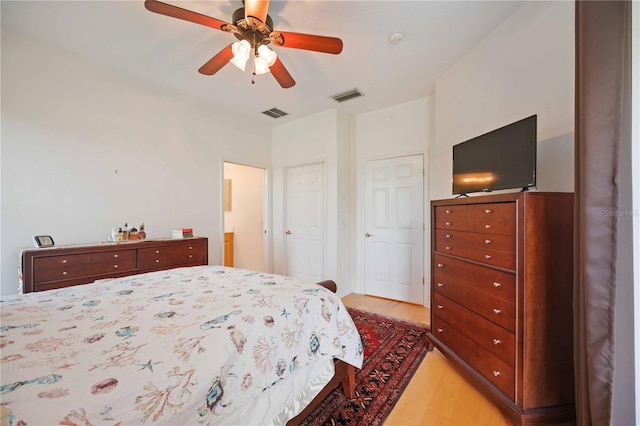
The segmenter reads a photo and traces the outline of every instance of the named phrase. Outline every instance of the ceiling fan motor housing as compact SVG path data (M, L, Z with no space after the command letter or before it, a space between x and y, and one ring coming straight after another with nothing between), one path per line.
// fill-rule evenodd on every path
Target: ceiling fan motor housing
M263 23L258 19L254 17L249 17L249 19L245 19L245 8L243 7L235 11L232 16L233 25L238 29L232 33L240 40L247 40L254 49L261 45L265 45L270 43L269 37L273 28L273 22L271 17L268 14L266 18L266 23Z

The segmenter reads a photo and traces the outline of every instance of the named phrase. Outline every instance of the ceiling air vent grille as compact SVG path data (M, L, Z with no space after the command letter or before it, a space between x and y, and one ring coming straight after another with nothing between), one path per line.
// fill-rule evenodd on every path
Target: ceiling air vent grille
M275 119L275 118L279 118L287 115L289 114L285 112L276 108L272 108L272 109L261 112L266 115Z
M348 91L331 96L334 100L338 102L342 102L358 97L365 95L357 89L353 89Z

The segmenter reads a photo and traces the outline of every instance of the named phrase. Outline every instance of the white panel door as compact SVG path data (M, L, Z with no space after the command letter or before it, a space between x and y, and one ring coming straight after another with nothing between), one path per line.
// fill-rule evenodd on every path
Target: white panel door
M424 183L422 155L409 156L370 161L365 164L364 184L365 188L364 281L366 294L419 304L423 304L424 284L424 232L423 191Z
M286 168L286 207L285 242L287 275L308 281L317 282L324 279L324 167L322 163Z

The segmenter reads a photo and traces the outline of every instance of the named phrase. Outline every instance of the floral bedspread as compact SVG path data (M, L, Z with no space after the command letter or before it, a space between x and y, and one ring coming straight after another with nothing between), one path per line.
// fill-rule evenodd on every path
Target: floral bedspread
M324 288L287 277L216 266L201 266L132 276L63 289L8 297L0 302L1 406L2 424L25 425L51 424L78 425L105 424L242 424L242 413L255 397L316 360L338 358L360 368L362 363L362 345L353 321L339 298Z

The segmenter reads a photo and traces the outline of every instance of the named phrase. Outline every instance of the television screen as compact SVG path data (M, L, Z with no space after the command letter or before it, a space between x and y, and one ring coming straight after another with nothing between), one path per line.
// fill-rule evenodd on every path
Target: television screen
M453 194L464 194L476 192L489 192L493 190L534 187L536 183L536 141L537 114L526 118L490 132L453 146Z

